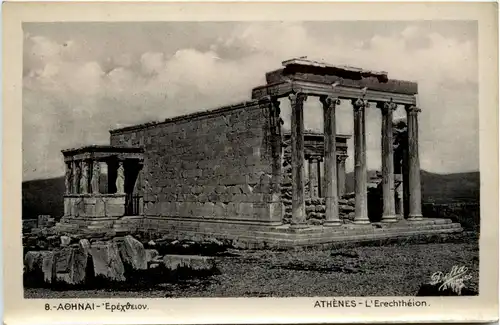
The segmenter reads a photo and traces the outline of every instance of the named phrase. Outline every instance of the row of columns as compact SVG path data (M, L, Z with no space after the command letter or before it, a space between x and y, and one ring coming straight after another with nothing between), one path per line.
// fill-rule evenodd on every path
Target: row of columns
M293 93L288 96L291 104L291 140L292 172L292 218L291 227L296 228L306 227L306 219L304 195L304 124L303 105L308 97L302 93ZM340 104L340 99L329 96L321 96L320 100L323 105L324 119L324 166L326 218L324 226L336 226L340 225L338 201L339 194L337 178L336 131L336 106ZM369 105L365 99L359 98L351 101L354 112L354 143L355 203L355 224L369 224L368 211L367 182L366 147L366 133L365 110ZM391 101L386 102L377 102L377 107L382 111L382 154L383 222L393 222L397 221L395 209L394 188L394 174L392 122L393 112L398 106ZM418 150L418 122L417 115L420 110L414 106L405 106L407 113L408 137L408 163L409 177L408 181L409 211L408 220L422 220L421 202L420 168Z
M311 198L317 198L324 195L324 186L323 179L320 175L320 167L323 160L323 156L317 155L310 155L307 159L308 165L309 187L309 194ZM336 165L337 171L337 192L339 197L342 197L345 193L345 161L347 157L346 155L337 155L337 161ZM320 188L321 190L321 196L320 193Z
M66 162L65 182L65 190L66 194L81 194L100 193L100 181L101 167L99 161L95 161L88 159L83 160L75 160ZM116 187L116 193L120 194L124 194L125 174L123 161L118 161L118 164L116 172L116 179L115 183ZM109 162L107 166L110 166Z

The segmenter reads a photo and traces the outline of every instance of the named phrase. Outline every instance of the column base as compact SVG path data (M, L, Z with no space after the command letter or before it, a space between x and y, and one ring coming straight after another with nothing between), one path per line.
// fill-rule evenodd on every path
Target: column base
M393 223L398 221L398 216L396 215L383 215L381 221L384 222L389 223Z
M325 227L337 227L341 225L342 224L341 220L328 220L323 223L324 228Z
M367 218L365 219L357 219L359 220L355 219L353 220L353 224L360 225L370 225L371 223L369 219Z
M308 225L306 223L303 223L299 224L291 224L290 226L290 230L298 230L308 228Z
M424 219L422 215L420 214L416 214L412 215L409 215L407 219L409 221L420 221Z

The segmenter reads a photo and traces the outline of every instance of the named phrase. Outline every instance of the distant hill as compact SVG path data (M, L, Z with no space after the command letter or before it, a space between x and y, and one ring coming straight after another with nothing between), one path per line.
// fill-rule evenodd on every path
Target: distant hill
M35 218L39 215L45 214L50 215L56 218L60 218L64 213L64 208L63 197L65 190L65 182L64 177L56 177L58 178L53 178L27 181L22 183L22 215L23 219L28 219ZM107 174L101 174L100 182L101 186L101 191L105 190L107 182Z
M458 202L479 202L479 193L480 185L479 172L460 173L450 174L438 174L422 171L421 175L423 202L447 203ZM35 218L41 214L48 214L58 218L63 215L64 209L63 204L64 182L64 177L59 177L55 178L27 181L22 183L22 208L23 218ZM353 172L346 174L346 192L354 192L354 181ZM102 175L101 184L106 184L107 180L106 175ZM368 171L369 177L375 175L375 171Z
M22 209L23 219L35 218L39 215L44 214L55 216L62 216L64 211L63 196L65 189L65 184L64 177L27 181L22 183Z
M446 203L461 202L479 202L480 182L480 176L479 172L474 172L447 174L442 174L432 173L422 170L421 173L422 195L422 201L424 202ZM346 174L346 193L354 192L354 173L353 172ZM376 171L368 171L368 178L375 175Z

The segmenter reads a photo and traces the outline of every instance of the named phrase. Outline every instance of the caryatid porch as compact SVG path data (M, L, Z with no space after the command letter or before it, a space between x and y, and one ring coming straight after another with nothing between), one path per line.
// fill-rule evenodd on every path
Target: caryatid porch
M143 165L143 149L132 147L104 146L93 145L74 149L63 150L64 161L66 165L65 180L64 211L65 216L78 217L85 219L104 218L111 219L126 216L137 216L142 214L142 188L141 173Z
M305 155L304 144L304 102L310 97L318 97L323 106L324 118L324 166L326 219L324 226L338 227L341 223L338 204L339 192L337 175L336 130L336 108L342 100L348 100L353 107L354 125L355 216L354 223L359 225L370 224L368 216L366 147L365 118L365 110L372 107L380 109L382 121L382 156L383 222L391 223L397 221L394 194L394 175L392 119L394 110L401 104L407 110L408 144L407 156L409 212L408 220L413 221L422 220L421 201L420 169L418 147L418 127L417 84L413 82L388 79L386 72L377 72L348 67L339 67L302 59L294 59L283 62L284 68L266 74L267 85L255 88L251 94L254 99L271 97L270 103L276 103L279 97L288 97L291 105L292 191L292 228L298 229L307 227L306 222L304 184L305 167L304 162Z

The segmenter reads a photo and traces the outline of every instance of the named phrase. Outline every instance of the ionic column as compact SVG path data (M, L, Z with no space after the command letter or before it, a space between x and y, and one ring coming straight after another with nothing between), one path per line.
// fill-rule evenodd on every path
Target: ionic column
M404 186L403 181L403 152L404 154L403 146L406 145L399 140L399 145L397 150L394 150L393 157L394 155L394 171L395 191L396 215L398 220L403 220L405 216L404 213L404 203L403 190ZM395 133L393 133L393 138L395 138Z
M395 207L394 169L393 144L393 132L392 128L393 124L393 112L398 106L392 102L378 102L377 107L381 109L382 115L381 131L382 165L382 180L383 202L382 222L397 222Z
M66 162L65 165L65 193L68 194L72 193L72 177L73 173L72 162Z
M273 193L281 193L282 167L283 162L282 157L282 151L281 144L282 146L281 126L283 122L280 116L281 111L280 106L280 101L276 98L272 98L270 104L271 113L272 119L272 129L271 134L272 138L271 143L272 149L273 165L272 178L273 189Z
M402 162L402 177L403 185L403 209L404 217L408 219L409 209L409 178L408 157L408 151L407 140L403 149Z
M303 104L307 97L302 93L291 93L289 97L291 105L291 154L292 176L292 213L291 228L301 228L306 227L305 200L304 199L304 178L305 174L304 163L304 129Z
M324 198L325 194L324 185L324 169L322 166L323 157L319 157L318 161L317 161L318 181L318 196L322 198ZM322 173L323 171L323 175Z
M345 173L345 163L347 156L343 155L338 155L337 158L337 185L338 197L341 198L345 193L346 174Z
M340 104L340 99L329 97L319 97L323 105L324 119L324 158L325 200L326 218L324 226L339 226L341 223L339 216L337 185L337 169L336 146L336 122L335 111L336 105Z
M414 106L406 106L407 116L408 149L408 167L409 209L408 220L412 220L415 221L423 219L421 209L421 191L420 170L418 136L418 114L421 110Z
M369 224L370 222L368 217L367 204L367 178L366 155L366 145L365 122L365 108L369 105L364 99L352 100L354 112L354 137L355 151L354 155L355 163L355 215L353 223L358 224Z
M402 174L399 174L394 176L397 176L400 180L400 184L397 188L395 192L396 192L397 199L396 210L396 214L398 219L404 219L404 204L403 189Z
M73 168L72 191L75 195L76 194L80 192L80 187L79 189L80 184L81 170L80 162L78 161L73 161Z
M310 198L315 199L319 197L318 177L318 161L319 161L318 157L312 156L308 158L309 176Z

